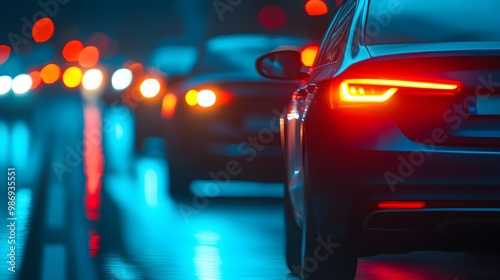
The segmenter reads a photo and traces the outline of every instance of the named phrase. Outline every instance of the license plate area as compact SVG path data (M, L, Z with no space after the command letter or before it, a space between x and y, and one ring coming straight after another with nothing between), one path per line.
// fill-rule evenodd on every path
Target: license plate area
M491 96L486 97L477 97L469 98L468 103L468 111L469 115L476 116L500 116L500 96Z

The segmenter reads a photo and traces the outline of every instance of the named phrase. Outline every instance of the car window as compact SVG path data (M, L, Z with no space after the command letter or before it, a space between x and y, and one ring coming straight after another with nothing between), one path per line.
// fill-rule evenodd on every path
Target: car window
M322 47L323 51L320 55L318 59L317 65L321 65L330 63L338 61L341 55L345 49L350 28L352 24L352 20L357 0L350 0L343 4L337 13L330 28L329 32L326 36Z
M411 0L372 0L369 5L368 18L365 28L365 36L371 39L366 42L367 45L434 42L493 41L500 41L500 18L497 13L500 8L500 1L494 0L461 1L451 0L421 0L417 1Z

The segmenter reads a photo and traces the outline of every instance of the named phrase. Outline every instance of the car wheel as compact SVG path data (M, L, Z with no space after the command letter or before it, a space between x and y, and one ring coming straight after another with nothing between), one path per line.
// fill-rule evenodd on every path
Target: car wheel
M295 221L289 193L288 192L287 185L285 182L285 199L284 203L285 229L285 242L286 262L288 267L290 271L298 276L300 276L299 270L296 269L301 267L301 252L302 232L301 228L297 225Z
M302 231L302 247L303 249L301 259L301 275L302 279L314 280L318 279L325 280L329 279L344 280L351 280L355 277L357 265L357 257L351 246L352 242L337 242L331 239L331 235L322 237L318 234L318 229L315 216L310 201L306 194L305 207L305 219Z

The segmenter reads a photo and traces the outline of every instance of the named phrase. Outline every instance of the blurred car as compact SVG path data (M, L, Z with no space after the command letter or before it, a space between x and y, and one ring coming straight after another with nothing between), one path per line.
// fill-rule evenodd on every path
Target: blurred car
M500 228L500 59L500 19L493 14L500 6L498 1L479 1L472 5L468 1L348 0L341 6L324 38L314 65L307 71L301 71L300 53L291 49L268 53L257 60L257 67L262 76L283 80L307 76L302 86L294 92L283 115L281 128L286 164L286 259L290 270L304 279L351 279L355 277L358 257L384 253L396 253L427 249L448 250L498 250L496 239ZM289 72L282 69L290 61L295 61Z
M150 59L148 68L142 70L143 73L142 78L138 79L134 90L129 93L137 101L131 106L134 112L136 119L136 147L139 149L144 148L146 138L159 137L163 137L163 131L165 124L165 118L169 116L174 108L171 108L173 96L171 89L177 84L188 78L200 56L200 50L198 46L179 37L169 37L160 42L153 52ZM147 84L141 89L142 84L147 78L158 80L160 87L155 94L148 94L148 92L143 92Z
M260 34L235 34L215 37L207 41L201 49L201 56L188 78L179 83L170 86L168 90L175 94L175 107L171 106L172 112L164 115L167 121L164 131L167 145L170 169L170 192L175 195L190 195L190 182L197 180L217 180L221 189L230 180L274 181L282 181L281 173L282 159L279 136L279 113L285 105L291 91L298 86L299 80L278 82L265 79L258 74L254 66L255 58L280 46L308 47L312 41L303 38Z

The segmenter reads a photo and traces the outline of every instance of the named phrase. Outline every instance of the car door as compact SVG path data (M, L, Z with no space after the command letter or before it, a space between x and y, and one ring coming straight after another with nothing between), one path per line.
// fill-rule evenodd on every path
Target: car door
M303 123L310 105L318 91L317 83L316 79L309 79L304 85L294 92L286 112L282 117L282 121L284 124L284 151L287 161L286 170L287 174L287 186L294 212L298 220L301 221L304 213L304 174L302 140ZM335 68L339 63L346 43L355 9L357 0L348 0L340 7L329 28L322 42L318 56L315 62L316 71L325 71L331 68Z

